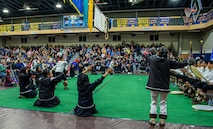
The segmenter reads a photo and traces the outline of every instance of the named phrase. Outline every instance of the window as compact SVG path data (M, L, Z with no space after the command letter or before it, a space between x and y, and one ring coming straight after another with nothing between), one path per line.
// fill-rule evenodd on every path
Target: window
M121 41L121 35L113 35L113 41Z
M48 37L48 42L55 42L55 37Z
M21 38L21 43L27 43L27 38Z
M86 36L79 36L79 42L86 42Z
M158 41L159 39L159 35L150 35L150 41Z

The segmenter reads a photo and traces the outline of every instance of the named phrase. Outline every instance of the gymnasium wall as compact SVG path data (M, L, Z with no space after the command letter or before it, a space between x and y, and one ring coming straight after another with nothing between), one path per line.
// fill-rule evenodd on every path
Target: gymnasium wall
M173 11L152 11L136 12L137 11L133 12L127 12L123 11L125 12L113 13L104 13L107 17L114 18L128 18L143 17L156 17L160 16L162 17L166 16L164 17L175 16L181 16L182 14L184 15L186 14L182 13L183 12L179 10L175 10Z
M48 37L50 36L54 36L54 35L42 35L32 36L34 35L28 36L11 36L13 37L7 39L7 43L6 46L21 46L38 45L51 44L56 45L61 44L66 45L85 44L91 44L89 45L96 44L101 44L99 45L106 44L110 44L114 45L119 44L123 41L127 42L125 43L131 43L129 42L134 41L136 43L147 45L151 45L152 43L157 44L161 43L167 45L165 46L170 46L172 42L175 49L178 50L178 46L180 35L179 33L175 33L175 34L171 36L171 34L167 32L146 32L139 34L136 33L135 37L131 37L131 33L120 33L122 34L117 33L116 36L121 35L121 40L119 41L113 41L113 35L110 35L110 38L106 41L103 34L102 34L98 37L91 33L92 34L67 34L66 36L63 34L59 35L55 35L55 40L55 42L53 43L48 42ZM192 41L193 43L193 52L198 52L200 48L199 43L200 39L200 33L183 33L183 41L181 45L183 54L188 54L189 50L189 42ZM150 35L159 35L159 37L158 41L150 41ZM85 36L83 35L87 36L87 41L85 42L79 42L79 36ZM21 43L21 38L27 38L27 43Z
M211 53L213 48L213 29L210 29L210 30L203 32L203 33L202 37L204 42L203 45L203 49L204 51L202 52L207 53Z

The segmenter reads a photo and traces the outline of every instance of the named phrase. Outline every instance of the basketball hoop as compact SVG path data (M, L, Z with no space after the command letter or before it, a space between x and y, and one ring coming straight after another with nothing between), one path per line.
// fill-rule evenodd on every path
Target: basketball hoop
M197 10L195 9L191 9L191 13L193 13L193 14L197 12Z
M191 16L192 10L191 8L186 8L185 7L184 12L187 18L188 17L189 18Z

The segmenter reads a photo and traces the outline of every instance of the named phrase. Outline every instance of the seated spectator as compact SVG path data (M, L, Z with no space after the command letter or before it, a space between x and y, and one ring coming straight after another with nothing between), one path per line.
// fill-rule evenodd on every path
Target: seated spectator
M11 72L12 71L8 70L5 72L7 73L5 79L5 86L8 87L16 86L15 80L12 79L10 74Z

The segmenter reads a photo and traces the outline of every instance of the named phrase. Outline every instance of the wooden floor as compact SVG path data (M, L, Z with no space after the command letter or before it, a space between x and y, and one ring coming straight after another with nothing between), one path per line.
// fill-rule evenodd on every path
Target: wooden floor
M188 125L175 124L167 123L165 127L160 127L157 125L154 127L150 126L148 122L144 121L138 121L119 119L102 118L96 117L80 117L69 114L50 113L46 112L31 111L15 109L1 108L0 109L0 129L213 129L213 127L200 127L196 126Z

